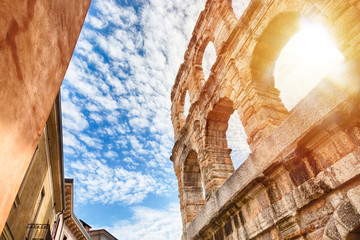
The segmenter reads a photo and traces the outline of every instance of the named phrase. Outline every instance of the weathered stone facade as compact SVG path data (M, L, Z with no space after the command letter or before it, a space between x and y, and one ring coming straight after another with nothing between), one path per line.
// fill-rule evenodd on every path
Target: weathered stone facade
M253 0L239 20L233 12L231 0L208 0L197 22L182 64L177 75L171 96L172 104L172 120L174 128L175 142L171 158L178 181L184 239L360 239L360 62L359 57L360 35L360 2L353 0L346 1L336 0ZM299 18L306 18L309 22L321 22L337 42L337 46L345 58L344 64L336 69L289 112L284 106L274 85L273 73L276 61L282 48L299 29ZM240 167L234 170L227 144L226 135L229 117L236 109L244 127L251 153ZM205 80L202 67L203 53L210 40L215 46L217 59L212 68L209 78ZM184 116L184 99L188 91L191 104L188 116Z

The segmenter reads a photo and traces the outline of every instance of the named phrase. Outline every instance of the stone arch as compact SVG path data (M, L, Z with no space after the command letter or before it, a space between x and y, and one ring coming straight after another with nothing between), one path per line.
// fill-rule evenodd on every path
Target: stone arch
M251 80L256 83L269 87L274 87L273 73L276 61L282 49L287 43L301 28L300 19L304 18L309 22L323 25L329 35L335 39L335 45L344 56L347 62L357 57L359 54L355 47L360 43L359 33L360 27L357 26L358 20L360 16L360 5L356 5L349 2L345 2L338 0L334 0L331 9L326 2L310 3L307 1L297 1L290 4L283 2L278 6L278 10L272 11L270 15L263 20L264 24L261 25L258 33L253 37L252 50L250 50L251 60L250 66L251 72ZM335 6L342 9L337 11Z
M186 120L186 117L184 113L185 98L188 91L187 88L182 88L179 92L177 98L172 104L172 115L171 115L173 127L174 129L174 134L175 138L176 138L185 124Z
M190 97L190 92L189 90L185 88L182 92L181 96L180 97L180 107L179 112L180 118L184 120L184 122L185 122L189 109L190 111L190 106L185 106L188 104L192 105L191 104ZM188 96L189 103L186 103L186 99ZM182 122L181 127L185 124L183 123ZM188 109L185 108L188 107Z
M236 18L232 11L231 0L227 0L223 1L207 1L204 12L200 13L199 19L203 19L208 23L205 25L198 26L198 31L192 33L197 36L196 44L201 43L196 47L200 47L201 44L207 42L201 40L206 40L206 38L210 38L213 43L217 53L220 53L222 47L227 38L236 24L236 21L234 21Z
M202 66L202 63L204 55L205 50L209 42L214 42L214 39L209 32L210 31L206 31L205 34L198 39L196 45L195 50L196 48L196 53L194 54L193 63L194 66ZM215 50L218 54L218 48L217 50L214 44Z
M228 128L228 122L230 117L234 111L233 102L229 98L225 97L219 100L208 114L206 118L205 135L205 145L203 171L206 199L210 198L211 196L235 170L230 156L230 151L227 143L226 132Z
M211 69L215 62L217 58L217 56L215 48L212 42L213 41L209 41L203 55L202 64L203 72L205 76L205 79L208 79L211 73Z
M251 46L249 49L250 61L250 77L249 75L250 83L246 84L241 106L251 106L241 110L242 114L241 119L244 124L245 131L247 132L250 147L254 150L259 142L276 129L289 114L279 96L281 92L276 88L273 75L277 60L283 48L289 41L300 29L300 21L302 17L306 18L309 22L320 22L338 42L336 44L346 58L350 59L353 53L358 51L350 51L351 54L344 54L348 52L345 47L339 43L339 39L344 38L344 33L340 37L341 27L337 25L339 16L330 11L320 11L318 7L324 7L320 2L316 8L314 4L306 4L303 0L287 6L285 2L278 7L279 11L273 11L270 16L263 20L264 23L259 27L259 32L253 36ZM355 13L353 7L349 13L360 17L360 12ZM252 125L247 125L248 122L252 122ZM352 49L351 45L346 48ZM343 19L346 23L350 21Z
M250 73L250 83L246 83L244 87L243 92L239 99L240 105L239 114L244 126L245 131L248 137L248 142L251 149L254 150L258 144L277 128L290 114L279 97L280 91L275 87L273 74L277 59L281 51L294 34L300 30L300 26L299 21L300 17L300 13L295 11L288 12L281 12L275 15L263 29L258 39L253 38L253 48L250 52L251 58L249 67Z
M182 100L182 106L183 104L185 119L189 113L191 105L190 96L188 91L186 91L184 95L186 96L182 97L181 102Z
M336 68L343 64L344 56L340 52L333 39L323 24L314 21L310 22L305 18L301 18L301 31L295 34L291 38L282 49L276 61L275 68L273 73L274 77L275 86L280 92L280 97L286 108L290 111L303 99L312 91Z
M206 51L209 45L209 43L212 43L213 45L214 40L210 37L206 36L204 37L198 41L198 46L196 56L194 59L194 67L195 65L194 71L194 75L195 81L196 81L200 82L200 86L203 86L207 79L207 77L205 80L205 75L203 67L203 63L205 51ZM214 44L214 48L217 56L218 51ZM210 74L209 77L211 74L210 72Z
M277 58L279 57L280 53L283 48L293 35L300 30L300 26L299 22L300 14L297 12L284 12L279 14L269 23L264 31L259 38L255 47L252 54L252 58L250 67L251 69L252 81L264 87L270 88L274 88L274 81L273 74Z
M179 194L181 211L183 226L184 230L197 214L205 203L203 192L201 173L197 155L196 151L190 150L187 154L186 158L183 163L181 175L181 179L179 182Z

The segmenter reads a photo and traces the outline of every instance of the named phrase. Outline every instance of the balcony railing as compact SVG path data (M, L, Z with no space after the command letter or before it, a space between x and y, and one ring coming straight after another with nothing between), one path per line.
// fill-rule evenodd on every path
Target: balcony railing
M28 227L28 235L27 240L52 240L50 229L50 225L48 224L29 224Z

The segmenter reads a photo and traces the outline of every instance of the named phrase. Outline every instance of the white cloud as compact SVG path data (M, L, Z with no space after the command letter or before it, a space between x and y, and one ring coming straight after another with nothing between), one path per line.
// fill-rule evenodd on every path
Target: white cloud
M235 14L237 18L241 18L240 17L243 13L249 4L250 2L250 0L232 0L233 9Z
M119 146L119 147L123 149L127 147L127 143L128 143L126 139L122 138L118 139L114 142Z
M143 146L138 140L135 136L130 136L130 142L133 148L133 149L137 150L138 149L142 149L143 147Z
M81 113L81 110L79 106L77 106L64 96L62 103L62 112L64 117L63 120L63 126L68 129L74 131L79 131L84 130L87 126L88 128L88 123L85 118L84 114Z
M88 146L93 147L100 148L101 150L101 145L102 141L97 138L96 138L93 136L91 136L83 134L79 134L78 136L80 139L82 141L88 145Z
M150 123L149 120L145 118L136 117L134 118L129 119L129 122L132 127L136 129L142 129L140 128L150 127Z
M131 169L135 169L137 165L138 166L140 164L133 159L129 157L127 157L122 160L127 163L129 168Z
M64 115L64 137L65 155L71 160L65 172L76 180L76 200L82 203L93 202L106 204L113 203L128 205L139 203L151 194L177 193L177 182L169 158L173 144L173 132L170 116L170 92L180 65L198 15L205 5L205 1L179 0L166 1L162 0L138 1L139 8L120 6L113 0L95 0L87 18L63 85L63 90L66 101ZM81 163L72 159L83 159ZM91 154L87 149L95 149Z
M117 203L121 205L129 205L142 202L150 193L164 194L170 190L171 184L164 185L160 181L156 180L153 176L134 171L129 171L120 166L114 167L110 167L105 163L101 161L93 159L87 159L83 162L77 161L69 163L72 170L72 177L76 179L77 183L75 187L77 192L78 192L77 201L83 204L88 202L108 204ZM168 183L165 180L164 183Z
M246 141L247 137L245 133L244 129L237 111L234 111L234 112L231 116L228 123L228 129L226 133L228 144L228 148L232 149L231 156L235 169L239 167L241 163L245 160L251 152L249 147Z
M67 144L65 145L68 146L76 148L81 145L80 144L80 143L76 137L68 132L69 131L64 131L63 137L63 141Z
M209 76L211 72L211 69L216 60L217 57L215 48L212 42L209 42L204 52L203 61L202 63L205 80L208 79Z
M147 207L132 207L133 215L130 219L122 221L116 222L113 226L105 227L111 233L116 237L120 239L127 240L139 239L146 240L171 240L180 239L182 232L181 227L182 227L179 207L178 203L171 203L164 209L154 209Z
M94 16L88 15L87 18L87 22L93 27L98 29L102 29L102 28L106 27L107 23L107 21L102 18L98 18Z
M96 112L100 111L99 107L95 104L91 103L87 103L85 107L86 107L86 109L92 112Z
M100 114L96 113L90 113L89 117L98 123L100 123L104 120L102 116Z
M75 152L72 148L67 145L68 146L65 146L63 150L65 154L66 153L70 155L75 154Z
M109 151L107 152L103 155L109 158L113 158L118 157L118 154L116 152L112 151Z
M117 132L121 134L124 134L128 132L129 130L129 129L126 123L122 123L124 124L118 124L116 127Z
M135 11L134 8L130 7L120 7L115 1L111 0L102 0L96 2L96 8L98 9L102 16L101 17L102 19L106 19L110 22L117 25L119 27L125 28L130 27L137 22L138 19Z
M77 50L79 54L86 55L92 51L93 49L93 45L91 43L84 39L83 39L77 42Z

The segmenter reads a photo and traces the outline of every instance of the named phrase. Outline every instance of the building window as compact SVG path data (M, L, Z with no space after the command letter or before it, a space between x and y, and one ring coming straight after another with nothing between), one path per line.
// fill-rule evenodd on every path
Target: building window
M36 223L37 219L38 216L41 209L41 206L43 202L45 195L45 193L44 186L41 191L40 195L35 208L34 210L33 221L31 222Z

